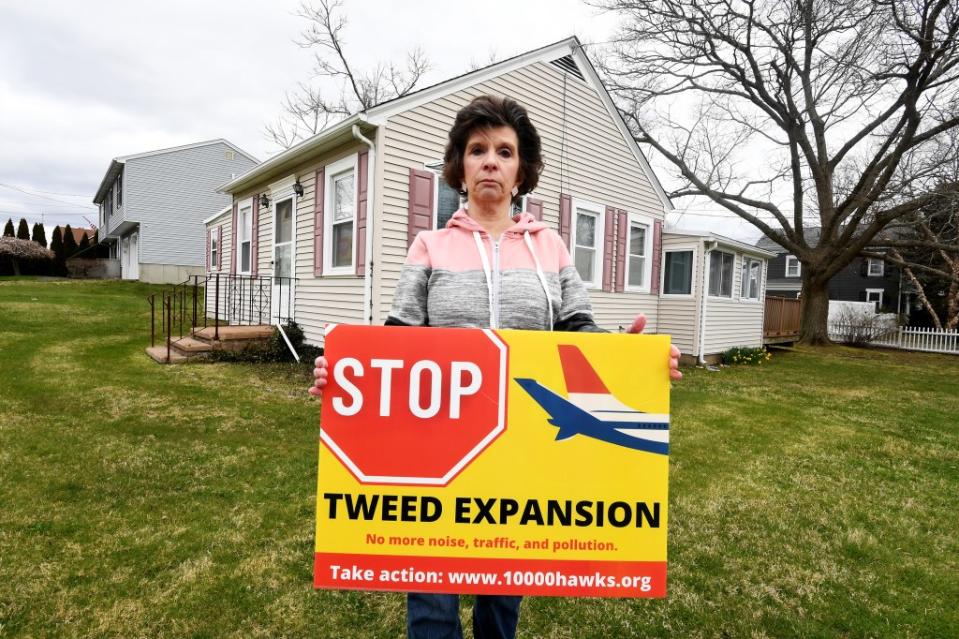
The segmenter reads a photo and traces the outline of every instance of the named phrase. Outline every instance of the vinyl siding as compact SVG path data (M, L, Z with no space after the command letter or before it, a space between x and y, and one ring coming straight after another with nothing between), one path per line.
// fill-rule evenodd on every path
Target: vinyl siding
M704 354L720 353L734 346L743 346L758 347L763 345L763 320L767 265L766 260L761 260L761 281L759 300L740 300L743 256L742 252L735 252L728 249L719 249L735 254L733 278L732 298L715 297L709 296L707 302L704 349ZM703 268L708 268L707 262L701 260Z
M596 93L589 85L547 63L535 63L390 117L380 135L382 154L382 177L376 195L380 213L376 221L374 255L379 256L378 281L374 294L374 322L381 322L386 318L392 303L392 295L406 254L409 170L442 159L448 133L457 112L475 96L486 93L508 95L526 106L542 140L545 169L533 196L544 202L544 221L558 230L560 192L602 205L608 205L661 220L664 216L663 205ZM638 312L645 312L649 319L647 332L657 332L657 298L653 295L638 293L607 293L591 289L591 298L597 323L609 331L628 326ZM562 159L564 120L565 107L565 155Z
M142 263L202 266L205 253L204 220L213 212L231 203L230 196L216 192L215 188L230 179L231 175L244 173L256 165L254 161L237 152L233 160L227 160L225 153L234 149L223 143L216 143L187 149L127 160L124 170L124 210L118 218L140 222L140 259Z
M670 334L672 343L678 347L684 354L698 355L698 330L700 325L703 283L703 252L701 242L689 237L674 237L664 232L663 239L663 255L668 250L693 250L692 288L690 297L660 295L659 301L659 332Z
M314 277L314 258L313 235L314 221L315 171L344 157L355 155L368 147L358 142L317 159L305 161L288 174L297 176L304 190L303 196L295 198L294 241L295 269L294 318L303 330L305 339L309 344L322 345L324 328L327 323L363 323L363 277L345 275ZM245 199L260 193L268 193L271 203L269 209L260 207L257 258L260 276L273 276L274 198L270 193L268 183L263 183L244 191L235 200Z

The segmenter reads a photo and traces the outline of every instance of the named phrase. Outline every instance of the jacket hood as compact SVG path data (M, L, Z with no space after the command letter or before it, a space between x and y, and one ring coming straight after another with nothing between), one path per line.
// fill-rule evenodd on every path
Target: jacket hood
M521 236L527 232L534 234L549 228L545 223L537 220L531 213L526 212L522 212L512 217L515 224L504 231L504 235L516 235ZM455 212L447 224L445 228L459 228L469 232L475 232L486 233L481 225L469 216L466 209L462 208Z

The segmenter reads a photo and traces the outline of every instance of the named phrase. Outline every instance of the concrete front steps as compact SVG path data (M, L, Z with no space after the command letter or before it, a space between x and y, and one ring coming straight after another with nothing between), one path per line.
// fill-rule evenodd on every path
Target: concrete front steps
M165 341L159 345L147 348L145 353L158 363L183 363L192 360L205 359L208 354L215 350L240 351L252 345L260 344L272 337L275 329L272 325L253 325L251 326L221 326L217 329L212 326L192 329L190 336L172 339L169 354L169 362L167 360L167 347Z

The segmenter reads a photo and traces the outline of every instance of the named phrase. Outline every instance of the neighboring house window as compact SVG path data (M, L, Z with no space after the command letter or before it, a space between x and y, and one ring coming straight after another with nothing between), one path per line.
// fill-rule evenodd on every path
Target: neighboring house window
M354 244L356 213L356 156L354 155L327 166L325 173L326 178L325 195L326 200L324 222L327 227L328 251L325 251L327 266L332 272L353 273L355 251Z
M761 261L754 258L744 257L743 262L741 297L745 299L753 299L758 300L759 298L761 275Z
M574 263L583 282L588 286L598 287L601 279L603 224L602 208L591 204L577 202L574 208L573 241Z
M870 277L880 277L884 276L884 261L876 258L867 258L867 275Z
M682 251L669 251L665 252L664 268L663 295L690 295L692 291L693 250L684 250Z
M875 302L877 312L883 305L883 289L866 289L866 302Z
M709 295L713 296L728 297L732 297L732 287L734 267L734 254L719 251L710 252Z
M216 229L214 228L210 230L210 264L209 266L211 270L216 269L218 265L218 256L219 248L217 238Z
M251 204L240 209L238 216L237 243L240 258L239 263L239 271L242 273L249 273L251 269L251 248L252 226L252 213Z
M121 207L123 202L122 179L122 174L116 179L116 206Z
M786 262L785 277L801 277L801 263L796 256L788 255L786 257Z

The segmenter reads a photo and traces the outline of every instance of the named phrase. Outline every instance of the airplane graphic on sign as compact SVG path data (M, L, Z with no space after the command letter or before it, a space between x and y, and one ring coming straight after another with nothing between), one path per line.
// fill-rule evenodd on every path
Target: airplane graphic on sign
M573 345L557 345L567 388L568 399L530 378L514 379L550 416L549 423L559 428L555 440L560 441L579 435L638 450L667 455L669 436L669 414L646 413L629 407L613 396L578 347Z

